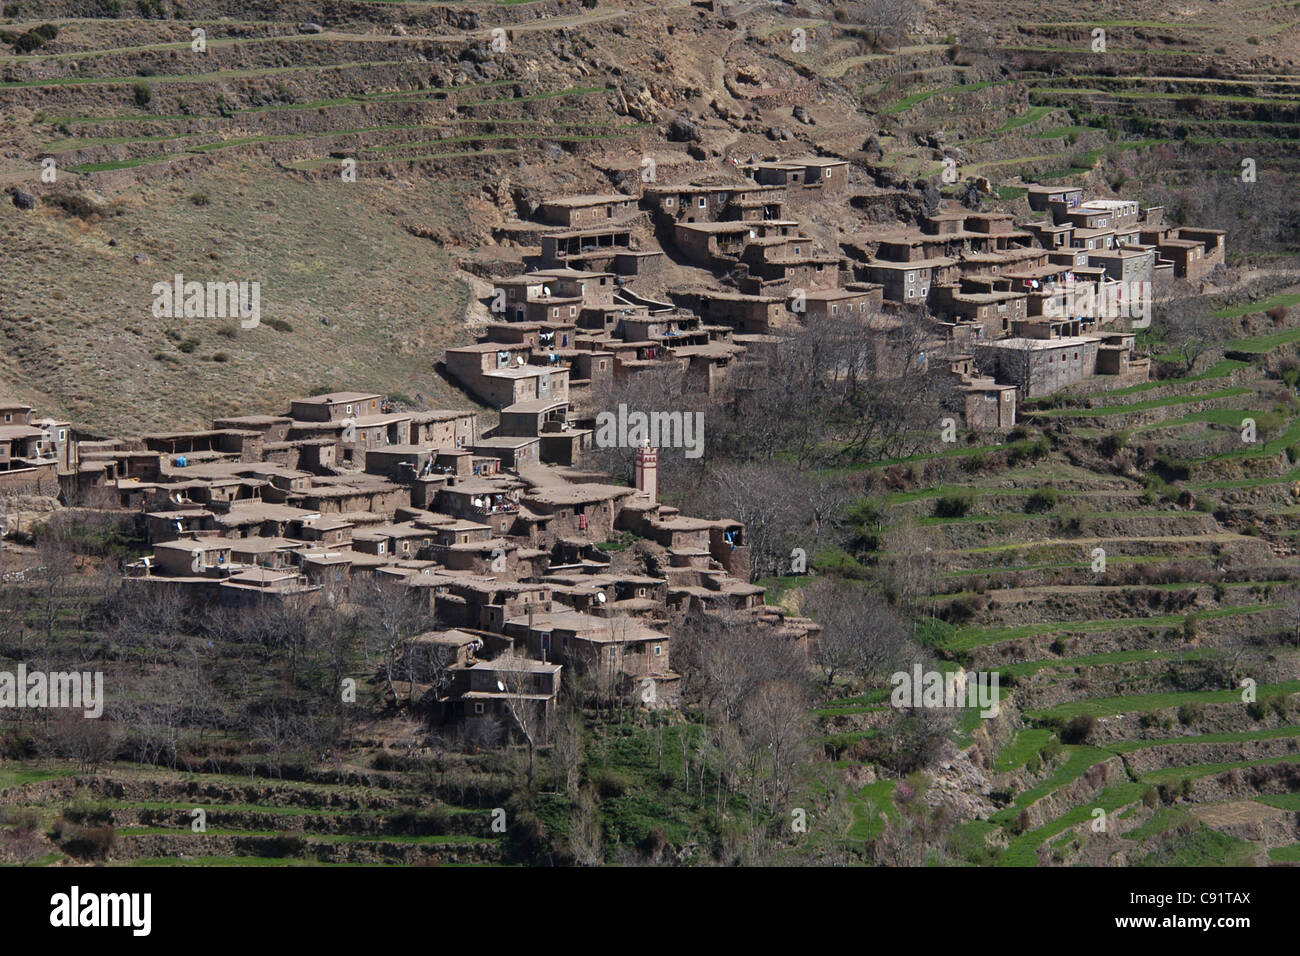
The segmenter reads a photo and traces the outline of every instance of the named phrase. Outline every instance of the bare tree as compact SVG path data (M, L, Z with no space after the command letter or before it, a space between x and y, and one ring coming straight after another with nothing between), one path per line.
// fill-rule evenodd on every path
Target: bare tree
M494 660L493 666L497 674L499 688L503 693L500 699L514 728L525 741L528 752L528 781L530 788L534 781L536 772L536 748L547 741L549 731L547 701L539 695L535 679L535 661L510 655L504 655Z
M758 764L766 764L768 779L766 797L769 807L775 809L782 803L791 788L793 768L806 756L808 743L807 698L803 687L795 681L777 680L761 684L744 704L739 721L741 733Z
M901 39L916 23L922 12L922 7L918 0L866 0L858 6L858 21L871 32L874 46L880 46L882 39Z
M364 618L371 634L379 639L382 658L382 667L388 690L396 704L401 702L395 684L395 677L398 662L404 655L411 639L434 623L420 590L409 586L404 579L375 574L360 589ZM412 689L408 680L408 702Z
M828 689L838 674L849 673L860 678L875 678L910 666L916 658L917 649L912 638L912 626L882 598L858 584L824 578L802 591L802 610L814 617L823 628L817 639L815 659L825 674Z

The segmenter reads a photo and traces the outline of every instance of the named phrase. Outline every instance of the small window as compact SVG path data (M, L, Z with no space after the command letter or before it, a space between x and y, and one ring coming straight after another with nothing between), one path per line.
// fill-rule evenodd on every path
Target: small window
M662 656L662 646L656 643L653 647L653 654L656 656Z
M613 646L608 648L608 659L612 661L616 660L617 654L617 648Z
M353 408L352 404L347 404L345 407L345 414L349 415L353 415Z
M670 208L674 206L674 200L671 196L664 199L664 205L666 208Z
M699 198L698 203L699 208L706 208L707 202L707 198L703 196Z
M474 712L476 715L480 715L484 713L484 704L481 702L474 702Z
M575 317L577 311L576 306L570 306L569 311L570 317Z

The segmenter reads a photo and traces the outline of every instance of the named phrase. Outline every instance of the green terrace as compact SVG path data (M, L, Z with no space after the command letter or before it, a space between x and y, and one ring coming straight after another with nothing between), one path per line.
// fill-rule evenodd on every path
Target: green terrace
M1145 400L1132 403L1090 408L1065 408L1034 411L1035 415L1065 418L1074 417L1095 418L1127 414L1151 409L1175 406L1238 396L1253 393L1251 389L1235 386L1213 391L1170 396L1165 398ZM1300 330L1296 330L1299 336ZM1168 384L1164 382L1156 384Z
M1010 627L969 627L960 629L955 636L939 645L945 651L954 653L1006 642L1060 633L1084 634L1101 633L1130 628L1182 628L1187 617L1186 613L1130 618L1112 618L1027 624ZM1195 611L1197 620L1211 620L1257 614L1280 608L1282 604L1268 604L1215 608Z
M364 93L299 103L246 107L229 111L231 116L264 114L295 111L323 110L381 102L407 102L425 99L441 99L485 89L516 86L517 80L500 80L454 87L438 87L391 92ZM181 121L193 119L224 119L229 117L218 114L205 114L192 113L175 115L148 114L85 116L62 116L46 118L43 122L56 126L130 122Z
M929 516L916 519L920 527L987 524L1032 524L1059 520L1060 515L1051 513L1035 514L971 514L953 517ZM1132 519L1155 518L1182 521L1190 520L1201 521L1205 516L1194 512L1165 510L1135 510L1131 511L1090 511L1086 516L1091 519Z
M1224 652L1212 649L1198 649L1180 652L1160 651L1125 651L1068 658L1049 659L1000 665L997 671L1020 678L1032 677L1041 671L1072 670L1118 664L1154 661L1185 662L1190 663L1222 657Z
M1038 862L1037 848L1066 829L1094 820L1094 810L1101 809L1110 815L1140 800L1146 788L1143 784L1126 782L1116 786L1105 789L1085 805L1073 808L1051 822L1037 829L1025 832L1011 839L1004 854L996 861L999 866L1036 866Z
M1106 745L1112 750L1120 754L1130 754L1146 749L1176 745L1239 743L1260 740L1281 739L1300 737L1300 726L1291 725L1277 728L1159 739L1128 740ZM1295 795L1300 800L1300 793Z
M1260 758L1249 760L1166 768L1141 775L1142 781L1151 785L1187 780L1193 780L1213 776L1230 771L1252 767L1285 764L1300 764L1300 755L1289 754L1274 757Z
M920 103L937 96L946 95L962 94L976 92L996 86L1005 85L1011 81L983 81L975 83L955 86L942 89L911 94L880 111L885 114L895 114L903 112Z
M1096 717L1148 712L1176 707L1191 703L1211 704L1224 703L1241 703L1242 691L1237 688L1218 691L1171 692L1111 698L1103 698L1068 702L1046 710L1026 712L1026 716L1037 721L1050 721L1065 720L1087 714ZM1300 693L1300 680L1259 686L1256 690L1258 697Z
M146 81L148 85L208 83L215 80L255 78L305 72L318 72L335 70L358 69L410 64L414 61L408 60L386 60L337 64L235 69L202 74L185 74L157 75L144 79L137 77L67 77L43 80L0 81L0 88L108 85L133 85Z

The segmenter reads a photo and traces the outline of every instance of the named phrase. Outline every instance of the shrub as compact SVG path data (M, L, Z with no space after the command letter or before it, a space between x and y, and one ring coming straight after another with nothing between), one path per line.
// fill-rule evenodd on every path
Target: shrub
M136 83L133 89L134 100L137 106L144 107L148 105L152 99L152 91L150 85L143 83Z
M210 204L210 197L205 193L200 191L191 194L189 198L191 203L196 206L201 207L206 206Z
M1082 714L1070 719L1062 728L1060 735L1063 743L1076 744L1084 743L1095 730L1096 718L1090 714Z
M112 825L106 825L94 827L82 827L70 821L62 819L55 824L54 835L62 850L70 856L83 860L103 860L115 844L115 831Z
M1182 629L1183 636L1185 640L1191 640L1195 638L1197 634L1198 624L1198 615L1194 612L1189 612L1184 619Z
M282 832L272 837L264 838L261 843L261 852L268 857L283 858L301 856L307 847L307 842L302 835Z
M1142 802L1145 807L1149 809L1155 807L1159 801L1159 792L1154 788L1149 788L1143 793Z
M1202 718L1204 714L1204 705L1198 702L1190 702L1181 706L1178 711L1178 719L1181 724L1186 725L1194 724Z
M1036 513L1041 513L1053 510L1057 505L1059 498L1059 494L1055 488L1046 487L1035 490L1027 499L1025 508L1027 512Z
M975 501L974 493L966 489L952 494L942 496L936 500L934 507L934 516L942 518L957 518L965 516L973 509Z
M1113 457L1126 447L1131 438L1131 431L1121 430L1104 436L1099 443L1099 451L1107 457Z

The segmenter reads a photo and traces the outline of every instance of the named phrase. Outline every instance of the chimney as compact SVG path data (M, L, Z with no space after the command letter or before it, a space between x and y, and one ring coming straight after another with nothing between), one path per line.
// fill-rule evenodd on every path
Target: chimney
M637 490L648 497L650 503L657 503L657 448L652 448L646 440L638 449L636 458L635 481Z

